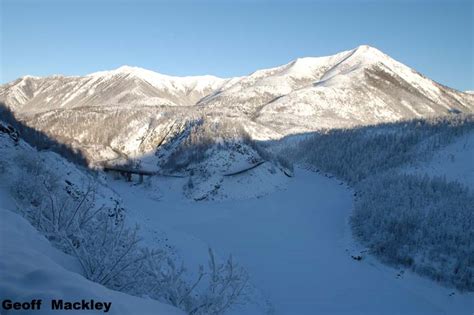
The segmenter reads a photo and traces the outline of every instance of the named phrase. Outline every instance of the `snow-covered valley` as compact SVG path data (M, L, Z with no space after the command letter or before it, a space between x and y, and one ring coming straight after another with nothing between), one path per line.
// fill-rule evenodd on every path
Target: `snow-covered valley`
M159 200L150 199L146 189L119 181L112 182L111 186L121 195L130 211L129 218L140 225L146 242L153 243L156 230L166 231L171 243L175 244L187 261L205 263L207 245L213 248L223 256L230 254L249 271L252 284L259 289L263 299L235 309L231 314L320 314L414 314L469 314L474 308L474 295L439 286L408 271L384 266L368 255L359 262L350 256L357 255L362 249L352 238L348 220L353 207L351 189L336 179L298 168L295 176L284 189L257 199L235 200L216 202L196 202L184 200L176 188L183 184L180 179L169 179L160 184L163 190L163 198Z
M348 221L353 209L353 191L347 185L329 176L297 168L293 177L277 190L259 198L236 200L197 202L185 198L181 189L187 180L180 178L157 178L147 187L108 177L107 184L123 198L128 224L140 224L140 237L147 246L154 246L166 239L189 266L206 264L208 247L212 247L221 258L230 254L249 272L251 288L245 304L236 306L225 314L358 314L362 315L379 314L470 314L474 308L474 295L436 284L405 269L385 266L365 252L363 247L353 240ZM91 283L79 276L80 268L73 258L57 251L19 215L11 212L16 207L7 187L2 186L0 192L2 212L1 246L3 255L1 261L2 295L22 300L30 296L36 297L74 299L77 295L113 302L112 314L178 314L178 312L161 304L124 295ZM35 257L33 264L27 264L27 257ZM360 254L363 260L353 259Z

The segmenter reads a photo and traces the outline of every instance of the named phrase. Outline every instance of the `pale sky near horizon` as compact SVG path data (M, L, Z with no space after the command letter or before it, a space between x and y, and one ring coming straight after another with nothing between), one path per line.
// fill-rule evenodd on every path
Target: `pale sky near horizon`
M122 65L138 66L165 74L181 76L210 74L223 77L241 76L259 69L285 64L298 57L329 55L365 44L373 46L438 82L460 90L474 90L474 1L468 0L405 0L377 1L373 0L297 1L231 0L215 1L174 1L50 0L1 0L1 60L0 83L8 82L27 74L41 76L54 74L79 75L116 68Z

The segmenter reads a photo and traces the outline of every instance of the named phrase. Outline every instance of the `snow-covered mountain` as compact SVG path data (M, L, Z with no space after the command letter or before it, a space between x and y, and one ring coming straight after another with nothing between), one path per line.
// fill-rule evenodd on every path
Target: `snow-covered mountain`
M0 100L21 119L34 128L43 131L54 138L85 151L89 158L96 161L124 156L134 156L153 155L159 146L179 138L177 134L184 132L183 126L196 119L231 120L242 126L252 138L260 140L273 139L296 133L305 133L324 128L336 128L463 112L469 113L474 111L474 95L454 90L433 81L370 46L362 46L326 57L300 58L282 66L257 71L247 76L225 79L209 76L185 77L173 77L138 68L125 66L115 70L98 72L82 77L55 76L44 78L24 77L0 87Z
M173 77L136 67L124 66L111 71L103 71L90 74L83 77L69 77L58 75L45 78L26 76L3 86L0 93L1 99L12 107L23 112L38 112L60 108L74 108L84 106L121 105L157 105L180 106L193 105L200 99L223 85L227 80L211 76L179 77Z
M392 59L378 50L367 46L361 46L355 50L345 53L336 64L310 85L296 90L262 106L256 120L266 125L273 126L280 131L303 132L316 126L328 128L362 125L404 119L441 115L452 111L471 112L474 108L474 100L472 96L461 93L430 80L406 66ZM275 121L274 117L288 117L289 121L278 129L279 120Z

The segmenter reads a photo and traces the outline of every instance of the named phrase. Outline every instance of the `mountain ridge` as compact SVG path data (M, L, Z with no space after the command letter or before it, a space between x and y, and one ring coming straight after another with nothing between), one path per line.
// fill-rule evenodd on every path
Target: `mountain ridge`
M356 70L376 64L383 64L395 72L402 72L404 78L409 78L409 83L417 85L417 81L425 79L430 82L417 87L423 89L428 93L433 93L428 86L434 83L442 85L429 79L407 67L375 48L367 45L361 45L353 49L341 52L333 55L320 57L302 57L280 66L265 69L257 70L246 76L223 78L211 75L191 76L180 77L163 74L142 68L125 65L113 70L93 72L84 76L73 76L55 75L42 78L28 75L0 86L0 100L12 106L22 106L30 101L34 108L36 104L53 101L61 104L54 107L73 107L100 102L104 104L135 102L145 105L166 105L185 106L210 103L211 98L219 104L217 97L223 93L234 93L252 85L278 97L310 84L327 84L336 77L347 75ZM75 91L65 90L59 99L41 98L40 94L54 89L58 95L61 91L60 85L72 85L81 87ZM92 97L96 89L100 89L97 93L107 94L108 90L120 91L113 96L109 95L105 99L97 96ZM49 82L47 89L38 89L38 84ZM113 86L106 86L109 81L115 81ZM413 74L417 74L421 77L413 78Z
M354 49L341 52L331 56L299 58L281 66L258 70L246 76L230 78L220 78L213 76L173 77L137 67L123 66L115 70L95 72L81 77L56 76L43 78L25 77L0 86L0 103L4 103L18 118L31 127L84 151L91 160L102 160L106 158L117 158L117 154L129 157L151 155L168 141L176 141L190 123L198 120L209 121L217 126L222 122L239 125L252 139L261 140L277 139L293 134L301 134L324 129L345 128L417 118L474 112L474 95L454 90L433 81L375 48L362 44Z

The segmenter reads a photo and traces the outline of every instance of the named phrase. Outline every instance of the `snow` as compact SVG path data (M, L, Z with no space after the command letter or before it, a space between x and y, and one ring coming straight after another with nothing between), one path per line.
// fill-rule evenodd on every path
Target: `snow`
M290 179L279 174L271 175L267 163L248 172L234 177L225 177L221 185L222 194L230 194L224 201L206 201L196 202L184 197L182 188L188 179L159 177L150 187L108 179L108 183L124 200L130 225L138 223L146 245L152 247L165 238L167 243L172 244L191 272L199 264L207 264L207 247L212 247L221 259L232 253L235 260L248 270L253 288L251 303L234 308L228 315L245 314L365 314L471 314L474 307L474 293L461 293L406 271L385 266L365 254L360 262L350 257L363 251L352 239L348 221L352 207L352 190L335 179L297 168L294 177ZM5 209L14 209L16 205L9 195L8 180L0 181L0 209L0 297L21 300L36 298L92 299L113 302L112 314L180 314L177 310L154 301L133 297L107 289L84 278L75 259L56 250L25 220L13 212ZM473 133L440 151L426 169L469 180L468 171L472 171ZM0 153L9 166L9 174L15 174L15 158L20 151L33 153L33 149L21 141L17 146L5 136L0 135ZM74 183L84 179L79 171L54 153L42 152L41 157L60 175L67 174ZM232 165L237 168L249 166L242 160ZM159 196L153 188L158 188Z
M5 133L0 133L0 203L0 300L9 299L16 301L30 301L34 299L43 299L43 306L41 311L35 311L34 314L52 314L49 308L50 300L54 298L76 301L81 299L112 302L112 309L107 313L119 315L140 314L151 314L177 315L183 313L172 307L152 300L135 297L111 290L88 280L81 275L82 270L76 258L65 254L55 248L26 220L14 211L18 206L11 194L12 187L18 176L21 156L38 156L50 170L54 171L56 175L77 185L90 180L81 170L54 153L46 151L40 153L21 140L16 145ZM112 197L119 197L101 184L98 178L97 201L109 202ZM55 310L53 314L97 314L97 312L81 311L76 312Z
M66 301L79 301L83 299L107 302L111 302L112 306L108 314L124 315L135 314L150 314L177 315L183 313L172 307L152 300L135 297L111 290L87 280L79 274L74 259L51 247L50 243L41 235L23 218L9 210L0 209L0 247L2 255L0 255L0 300L8 299L23 302L35 299L43 299L42 309L33 314L52 314L50 307L51 299L62 299ZM99 311L81 311L55 310L53 314L97 314ZM29 312L18 312L24 314Z
M352 192L339 181L297 168L294 178L284 188L262 197L250 199L202 202L195 202L184 199L178 188L185 184L185 179L161 179L161 199L152 198L151 193L141 186L132 186L124 182L116 181L110 183L123 198L128 210L128 217L140 225L145 242L152 245L156 238L156 231L164 231L185 261L204 264L207 245L211 247L222 257L230 254L249 271L251 281L261 294L260 302L236 309L230 314L261 314L265 312L273 314L427 314L471 314L474 307L474 293L462 294L449 289L405 271L383 266L368 255L361 261L356 261L349 256L361 249L353 242L347 221L352 209ZM256 186L246 185L245 189L251 191Z
M195 90L201 92L211 88L216 89L226 82L229 79L222 79L212 75L194 76L178 77L166 75L156 72L138 67L124 65L114 70L108 71L102 71L89 74L87 77L98 78L110 78L117 75L132 75L142 79L154 86L160 89L175 90L185 91L194 89Z
M462 136L451 144L437 151L430 160L417 163L417 164L406 169L408 173L427 174L430 176L444 176L448 180L453 181L457 181L465 185L474 191L474 132L472 132Z
M180 77L165 75L138 67L124 66L114 70L96 72L83 77L55 77L18 80L0 87L0 98L30 125L56 138L67 139L68 143L91 152L88 157L95 161L103 159L100 150L88 150L93 146L110 151L110 138L114 143L113 149L124 155L136 152L139 146L139 154L153 154L153 147L145 153L137 141L129 141L128 136L135 131L142 132L143 125L137 126L137 119L143 122L154 107L156 116L163 114L170 124L176 118L185 121L190 121L200 115L204 117L236 117L257 140L277 139L296 133L305 133L326 128L341 128L444 114L454 110L465 113L474 112L474 96L466 93L459 93L432 81L373 47L363 45L358 47L329 56L299 58L281 66L259 70L246 76L226 79L208 75ZM108 130L93 125L98 122L113 120L112 124L121 130L114 135L107 134ZM150 135L157 141L165 135L158 131ZM102 112L94 118L92 105ZM120 116L115 117L114 107L123 112ZM78 128L82 129L83 137L73 133ZM140 113L126 117L125 112ZM81 108L76 112L70 108Z
M384 266L365 254L360 262L350 257L363 251L352 239L348 221L352 207L352 192L345 185L330 178L299 169L291 179L267 163L240 175L229 177L222 175L251 166L248 160L231 157L231 151L223 151L206 160L205 169L213 170L187 197L182 193L188 179L155 178L148 187L108 179L109 183L125 201L131 225L138 222L146 245L152 247L165 237L175 246L186 265L191 269L206 262L208 245L222 258L230 254L249 271L254 290L253 303L234 310L234 314L432 314L471 314L474 309L474 294L454 291L406 271ZM242 125L254 140L269 140L322 128L334 128L444 113L439 107L449 108L450 97L459 101L469 111L473 110L471 96L445 89L372 47L364 45L332 56L301 58L282 66L257 71L245 77L223 79L212 76L173 77L136 67L124 66L115 70L98 72L82 77L24 78L0 87L0 96L19 106L18 112L57 110L36 116L39 122L33 126L61 139L73 139L90 151L94 160L111 159L124 154L132 158L142 158L144 168L157 165L153 152L159 143L171 141L183 131L180 126L197 116L232 117ZM176 314L175 310L162 304L114 292L84 279L74 258L58 252L24 220L11 211L1 210L0 294L17 298L50 295L70 297L81 295L113 300L115 314L151 313ZM420 164L407 171L441 175L474 187L474 136L470 135L441 150L426 164ZM405 98L395 97L366 79L366 71L374 68L401 81L388 86L401 93L408 87L417 90L421 97L412 92ZM76 183L87 179L80 171L53 153L41 153L50 168ZM8 166L5 178L14 179L16 172L8 169L16 165L17 151L33 152L22 143L14 147L11 143L0 147L0 155ZM16 207L4 183L0 182L0 209L12 209ZM196 105L201 106L177 112L142 105ZM99 195L107 201L113 193L101 185ZM66 111L75 106L82 108L76 111ZM31 96L26 88L33 84ZM98 106L93 111L83 106ZM210 196L216 187L219 193ZM110 104L123 106L118 110ZM104 123L112 128L103 128Z

